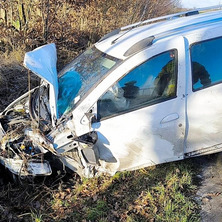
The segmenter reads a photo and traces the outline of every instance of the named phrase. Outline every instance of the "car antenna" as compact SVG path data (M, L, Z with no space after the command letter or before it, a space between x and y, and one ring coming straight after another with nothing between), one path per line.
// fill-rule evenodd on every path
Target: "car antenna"
M148 6L149 1L147 0L147 2L144 7L143 12L140 18L138 25L135 26L130 28L129 30L124 33L123 34L112 41L111 44L115 44L117 40L118 40L133 29L140 26L141 25L143 21L142 20L145 14L145 12Z

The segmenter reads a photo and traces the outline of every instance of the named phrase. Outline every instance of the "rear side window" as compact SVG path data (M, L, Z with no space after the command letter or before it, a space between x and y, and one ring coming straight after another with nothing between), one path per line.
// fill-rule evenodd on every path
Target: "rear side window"
M213 39L197 43L191 46L191 57L192 77L192 81L193 91L199 90L212 85L222 82L222 39L221 37L219 38Z
M158 55L148 60L142 64L138 66L127 74L109 89L98 101L97 108L98 106L98 120L111 116L116 115L138 109L147 106L161 102L176 97L177 69L177 50L171 50Z

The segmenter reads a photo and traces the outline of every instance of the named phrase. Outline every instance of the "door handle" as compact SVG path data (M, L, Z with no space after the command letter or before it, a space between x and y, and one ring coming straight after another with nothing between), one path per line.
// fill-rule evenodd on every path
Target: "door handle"
M177 113L173 113L171 114L170 114L163 118L160 123L162 124L166 123L179 119L179 115Z

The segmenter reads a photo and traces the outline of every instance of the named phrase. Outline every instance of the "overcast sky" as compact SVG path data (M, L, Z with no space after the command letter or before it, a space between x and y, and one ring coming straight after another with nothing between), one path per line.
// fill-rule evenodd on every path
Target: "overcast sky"
M179 0L181 1L181 5L184 7L189 8L198 8L212 6L222 4L222 0Z

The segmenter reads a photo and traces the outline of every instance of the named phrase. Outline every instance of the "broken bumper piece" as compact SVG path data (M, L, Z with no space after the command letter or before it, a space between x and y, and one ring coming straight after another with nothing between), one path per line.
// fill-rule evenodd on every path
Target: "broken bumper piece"
M11 172L19 176L36 176L51 175L52 171L50 165L47 160L42 161L38 160L28 160L27 162L23 160L17 160L8 158L0 157L0 162Z

